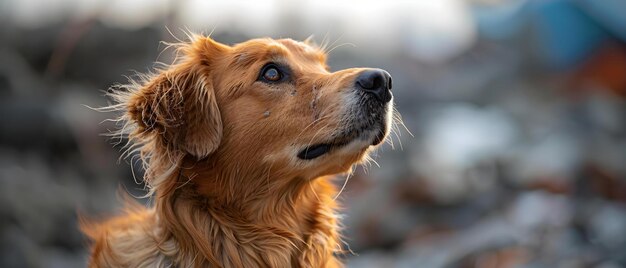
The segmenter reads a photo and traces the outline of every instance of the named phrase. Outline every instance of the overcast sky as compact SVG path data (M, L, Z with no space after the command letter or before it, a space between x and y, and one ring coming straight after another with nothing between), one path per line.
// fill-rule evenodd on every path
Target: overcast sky
M23 0L0 0L0 7L13 22L22 27L37 27L61 20L65 18L78 19L96 15L100 21L108 26L135 29L151 25L169 15L171 26L185 27L195 31L237 32L252 36L275 36L285 34L287 29L294 28L300 34L299 38L313 34L319 39L328 34L333 37L341 37L341 43L350 43L365 49L379 49L387 51L406 49L417 58L427 61L441 61L453 56L470 46L474 41L476 34L476 27L467 4L465 0L407 0L403 1L345 0L338 1L326 0L293 1L287 0L273 0L269 1L247 0L214 1L202 0Z

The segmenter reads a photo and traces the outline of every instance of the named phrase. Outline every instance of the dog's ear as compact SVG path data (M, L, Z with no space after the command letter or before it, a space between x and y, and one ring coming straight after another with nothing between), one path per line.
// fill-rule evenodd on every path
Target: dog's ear
M132 122L137 126L133 134L145 140L149 139L170 150L175 150L188 153L198 158L202 158L207 156L217 149L221 141L223 126L214 88L212 70L215 61L230 48L205 37L196 37L191 43L180 45L178 49L178 62L172 65L137 85L130 95L126 103L127 115Z

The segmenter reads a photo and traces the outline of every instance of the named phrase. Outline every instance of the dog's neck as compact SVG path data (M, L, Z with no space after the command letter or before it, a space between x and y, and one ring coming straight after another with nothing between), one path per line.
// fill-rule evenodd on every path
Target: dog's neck
M236 266L238 261L244 264L262 263L274 267L293 266L306 260L310 254L330 255L326 259L333 259L332 254L339 249L339 238L334 211L335 207L334 196L336 192L329 178L319 178L310 181L295 177L288 181L280 174L280 181L273 177L271 173L245 174L241 172L228 172L211 168L186 169L181 168L172 181L178 181L177 185L171 193L161 194L157 190L156 211L162 225L171 232L172 236L181 245L181 249L202 249L200 253L211 263L218 264L227 259ZM248 243L256 252L248 252L250 260L246 261L242 259L238 250L242 243ZM256 245L257 241L262 241L263 245Z

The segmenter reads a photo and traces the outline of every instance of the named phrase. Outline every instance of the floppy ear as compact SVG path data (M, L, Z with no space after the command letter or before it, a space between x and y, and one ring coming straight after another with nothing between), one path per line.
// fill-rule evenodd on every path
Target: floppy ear
M137 126L133 134L145 138L151 138L169 150L176 150L188 153L198 158L206 157L217 149L221 141L223 126L214 88L211 70L214 60L229 48L206 37L198 37L190 43L181 45L178 49L180 59L177 63L147 79L134 90L126 103L127 115Z

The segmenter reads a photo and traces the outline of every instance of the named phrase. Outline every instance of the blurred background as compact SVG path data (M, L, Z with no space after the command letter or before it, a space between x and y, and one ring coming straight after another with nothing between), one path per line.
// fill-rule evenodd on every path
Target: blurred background
M102 121L114 115L96 112L83 106L99 107L108 104L103 92L112 84L126 82L125 75L149 71L156 61L170 62L171 55L159 41L185 37L181 29L210 34L220 42L233 44L257 37L288 37L301 40L313 34L316 41L329 40L333 48L328 62L333 70L359 66L386 68L393 75L395 103L413 137L404 129L377 153L377 164L359 168L350 179L342 196L347 247L354 253L345 256L348 267L599 267L603 268L626 267L626 1L620 0L467 0L409 1L342 0L307 1L93 0L0 0L0 267L84 267L87 257L86 242L77 229L76 216L78 211L93 215L111 215L120 208L115 192L120 186L133 194L141 195L143 186L134 182L130 160L118 160L121 148L101 135L115 126Z

